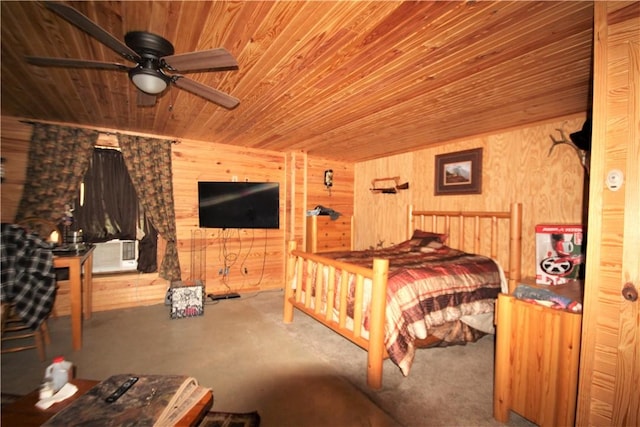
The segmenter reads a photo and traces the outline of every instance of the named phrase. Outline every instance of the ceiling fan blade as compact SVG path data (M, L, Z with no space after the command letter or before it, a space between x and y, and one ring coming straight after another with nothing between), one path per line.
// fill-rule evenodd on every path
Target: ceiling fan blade
M168 56L161 58L171 71L177 71L181 72L210 69L225 70L231 70L238 69L238 64L235 58L224 48L210 49L212 50L199 51Z
M74 8L64 4L51 2L45 2L46 6L51 10L89 34L108 47L125 58L137 63L139 62L140 58L138 54L121 41L116 38L87 17Z
M156 97L157 96L148 94L140 90L137 90L137 105L140 106L154 106L156 102Z
M113 70L128 71L130 68L123 64L89 60L62 58L38 57L30 56L26 57L27 62L33 65L42 66L67 67L86 68L91 68Z
M175 77L173 81L175 85L194 94L202 97L227 109L233 109L241 102L236 98L218 90L181 76L173 76Z

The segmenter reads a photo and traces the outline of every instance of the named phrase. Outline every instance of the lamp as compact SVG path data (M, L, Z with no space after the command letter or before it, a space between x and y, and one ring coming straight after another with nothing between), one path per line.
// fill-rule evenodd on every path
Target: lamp
M324 184L327 189L329 189L333 184L333 170L331 169L329 169L324 171Z
M155 67L152 61L148 61L143 65L139 65L136 67L129 70L129 77L138 89L148 94L155 95L159 94L165 90L171 80L169 76L165 75L158 67Z
M331 196L331 188L333 185L333 169L329 169L324 171L324 183L325 187L328 191L330 196Z

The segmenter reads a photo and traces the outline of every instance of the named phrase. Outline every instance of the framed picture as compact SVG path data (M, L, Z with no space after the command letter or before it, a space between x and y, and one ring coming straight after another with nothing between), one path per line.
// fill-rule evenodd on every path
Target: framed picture
M479 194L482 192L482 148L473 149L439 155L435 155L435 195L446 195Z

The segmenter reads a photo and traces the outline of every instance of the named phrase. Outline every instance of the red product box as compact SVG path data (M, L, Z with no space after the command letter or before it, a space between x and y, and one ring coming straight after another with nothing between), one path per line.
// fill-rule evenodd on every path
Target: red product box
M536 228L536 283L547 285L561 285L573 280L582 279L584 267L584 233L582 225L548 224L538 224Z

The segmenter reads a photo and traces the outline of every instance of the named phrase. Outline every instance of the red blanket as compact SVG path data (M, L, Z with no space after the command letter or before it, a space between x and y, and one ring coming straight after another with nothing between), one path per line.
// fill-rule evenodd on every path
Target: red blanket
M493 312L495 300L501 289L503 276L495 261L487 257L467 253L441 245L427 249L410 245L406 242L386 249L349 252L336 252L320 254L329 258L371 268L375 257L389 259L389 276L387 290L385 345L391 360L399 366L405 376L409 373L415 350L414 340L426 338L430 329L458 320L463 316ZM365 303L365 327L368 331L368 304ZM348 312L353 314L353 308L350 300ZM371 300L366 289L365 302ZM353 283L351 283L350 295L353 295ZM341 275L335 274L338 281Z

